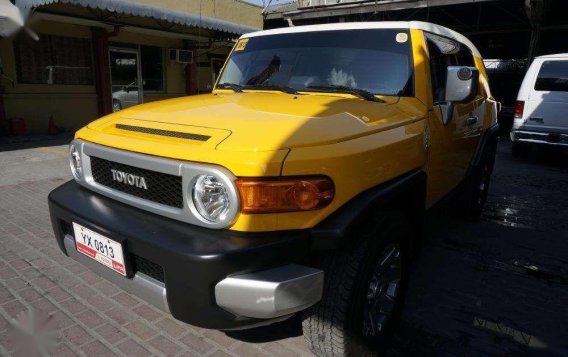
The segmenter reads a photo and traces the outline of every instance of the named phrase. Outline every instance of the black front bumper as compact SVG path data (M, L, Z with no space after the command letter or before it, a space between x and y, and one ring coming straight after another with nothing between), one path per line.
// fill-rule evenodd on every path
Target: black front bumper
M260 233L239 233L226 230L213 230L193 226L156 215L115 201L88 190L71 180L49 194L49 204L52 223L59 246L65 254L70 255L66 248L73 237L72 222L75 222L112 239L123 243L127 265L131 273L129 278L125 278L105 267L114 279L130 279L138 270L164 284L167 292L167 308L176 319L204 328L231 329L255 325L265 321L232 314L219 307L215 301L215 285L228 276L263 270L287 264L307 264L310 256L311 242L309 231L295 231Z

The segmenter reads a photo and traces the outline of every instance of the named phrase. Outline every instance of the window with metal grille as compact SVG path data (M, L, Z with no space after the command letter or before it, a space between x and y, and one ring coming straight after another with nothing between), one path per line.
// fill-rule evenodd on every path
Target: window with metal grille
M14 43L14 50L16 59L18 82L24 84L52 84L75 85L88 85L93 84L92 55L90 39L45 35L41 35L39 41L35 41L28 36L20 36Z

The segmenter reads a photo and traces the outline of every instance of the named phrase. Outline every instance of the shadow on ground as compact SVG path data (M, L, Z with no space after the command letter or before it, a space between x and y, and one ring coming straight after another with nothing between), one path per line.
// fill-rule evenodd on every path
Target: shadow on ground
M5 137L0 137L0 152L11 151L34 148L41 147L59 146L68 144L73 139L74 133L65 133L51 136L39 136Z
M413 267L410 290L400 327L387 354L393 356L466 355L568 355L568 308L568 224L566 199L568 195L568 155L564 152L547 148L536 149L526 160L511 157L510 143L504 139L500 144L488 202L481 221L477 222L460 221L443 214L434 221L428 223L426 242L423 252ZM267 327L228 333L231 337L250 342L272 341L301 334L301 323L297 318Z
M225 332L227 335L233 338L243 341L253 343L261 343L275 341L287 338L302 336L301 319L299 315L297 315L287 320L267 326L244 330L232 331Z

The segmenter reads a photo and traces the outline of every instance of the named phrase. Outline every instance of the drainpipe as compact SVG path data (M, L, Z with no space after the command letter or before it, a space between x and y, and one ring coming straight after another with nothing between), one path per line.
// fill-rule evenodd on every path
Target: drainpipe
M112 112L112 95L110 77L109 52L108 49L108 39L118 35L120 31L120 26L114 26L113 32L108 32L98 29L92 29L92 38L94 51L95 69L95 80L97 96L97 100L99 116L103 116Z

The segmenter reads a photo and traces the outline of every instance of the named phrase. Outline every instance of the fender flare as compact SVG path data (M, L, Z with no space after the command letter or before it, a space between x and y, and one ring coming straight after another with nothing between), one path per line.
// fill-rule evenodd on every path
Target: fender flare
M311 230L312 251L331 250L340 248L349 242L350 232L359 225L362 219L366 219L366 214L378 207L396 208L402 210L410 219L414 237L413 252L418 249L424 222L426 190L426 173L420 169L416 169L363 192L352 199Z
M497 145L499 137L499 124L495 124L485 130L471 163L468 174L471 174L472 170L479 167L482 163L487 149L496 150Z

